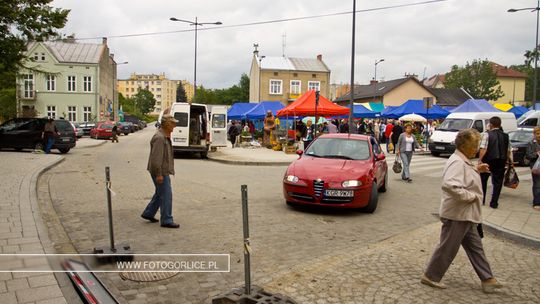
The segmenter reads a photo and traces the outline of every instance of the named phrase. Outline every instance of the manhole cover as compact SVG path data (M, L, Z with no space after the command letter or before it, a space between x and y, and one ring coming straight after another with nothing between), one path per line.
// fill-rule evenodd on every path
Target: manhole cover
M129 280L139 282L152 282L159 281L171 278L177 275L180 272L121 272L120 277L125 280Z

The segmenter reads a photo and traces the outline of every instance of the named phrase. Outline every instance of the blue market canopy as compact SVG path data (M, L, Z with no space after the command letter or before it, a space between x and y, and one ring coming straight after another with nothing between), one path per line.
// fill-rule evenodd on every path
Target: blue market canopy
M384 117L396 119L408 114L416 114L421 116L427 119L432 119L445 118L450 112L444 109L437 105L435 105L428 109L424 107L424 100L409 100L403 104L388 111L384 111L380 114Z
M461 112L499 112L501 111L494 107L488 102L484 99L469 99L462 104L451 111L452 113Z
M520 106L515 106L506 112L510 112L515 114L516 119L523 115L524 114L529 111L526 107Z
M234 120L241 119L245 119L245 114L250 110L257 106L257 103L247 103L237 102L231 106L227 112L227 115L228 119L232 119Z
M264 119L268 110L272 111L272 112L276 117L276 112L281 109L285 107L284 106L281 102L277 101L263 101L259 103L253 108L246 113L245 114L246 118L251 120Z
M381 113L369 110L364 105L356 104L355 104L353 108L353 118L376 118L381 117ZM335 116L341 118L345 118L345 119L349 117L348 115L343 115L339 116Z

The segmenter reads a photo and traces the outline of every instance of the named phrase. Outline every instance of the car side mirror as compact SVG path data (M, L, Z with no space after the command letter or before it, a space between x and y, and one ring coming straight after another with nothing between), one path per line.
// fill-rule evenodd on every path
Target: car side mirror
M298 156L302 156L304 152L303 150L297 150L296 153Z
M381 154L377 155L376 159L378 160L376 161L382 161L386 159L386 157L384 153L379 153Z

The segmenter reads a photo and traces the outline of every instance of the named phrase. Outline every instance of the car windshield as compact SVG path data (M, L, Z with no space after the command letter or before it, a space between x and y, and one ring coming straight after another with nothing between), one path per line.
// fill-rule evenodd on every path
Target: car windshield
M370 158L370 151L368 142L364 140L341 138L318 138L312 143L306 151L305 154L313 157L332 158L356 160L365 160Z
M534 135L533 132L521 131L515 131L513 132L509 132L509 138L511 142L529 142L533 139Z
M436 130L447 131L459 131L463 129L470 128L471 126L472 120L470 119L445 119L438 129Z

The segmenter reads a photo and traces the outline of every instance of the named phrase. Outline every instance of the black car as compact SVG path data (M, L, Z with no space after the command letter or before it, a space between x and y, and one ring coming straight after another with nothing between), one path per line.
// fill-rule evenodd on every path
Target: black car
M0 126L0 148L12 148L16 150L28 149L43 150L44 148L44 142L42 135L47 119L45 118L16 118L7 121ZM56 138L54 143L51 149L57 149L62 153L66 153L76 145L76 134L74 129L69 121L62 119L56 119L55 122L59 134Z
M512 148L513 159L514 163L518 163L520 165L525 166L529 165L529 160L525 158L528 143L534 138L533 128L519 128L518 130L514 131L508 133L510 141Z
M117 125L119 135L121 133L123 133L124 135L128 135L128 134L133 132L130 123L126 122L119 122Z

